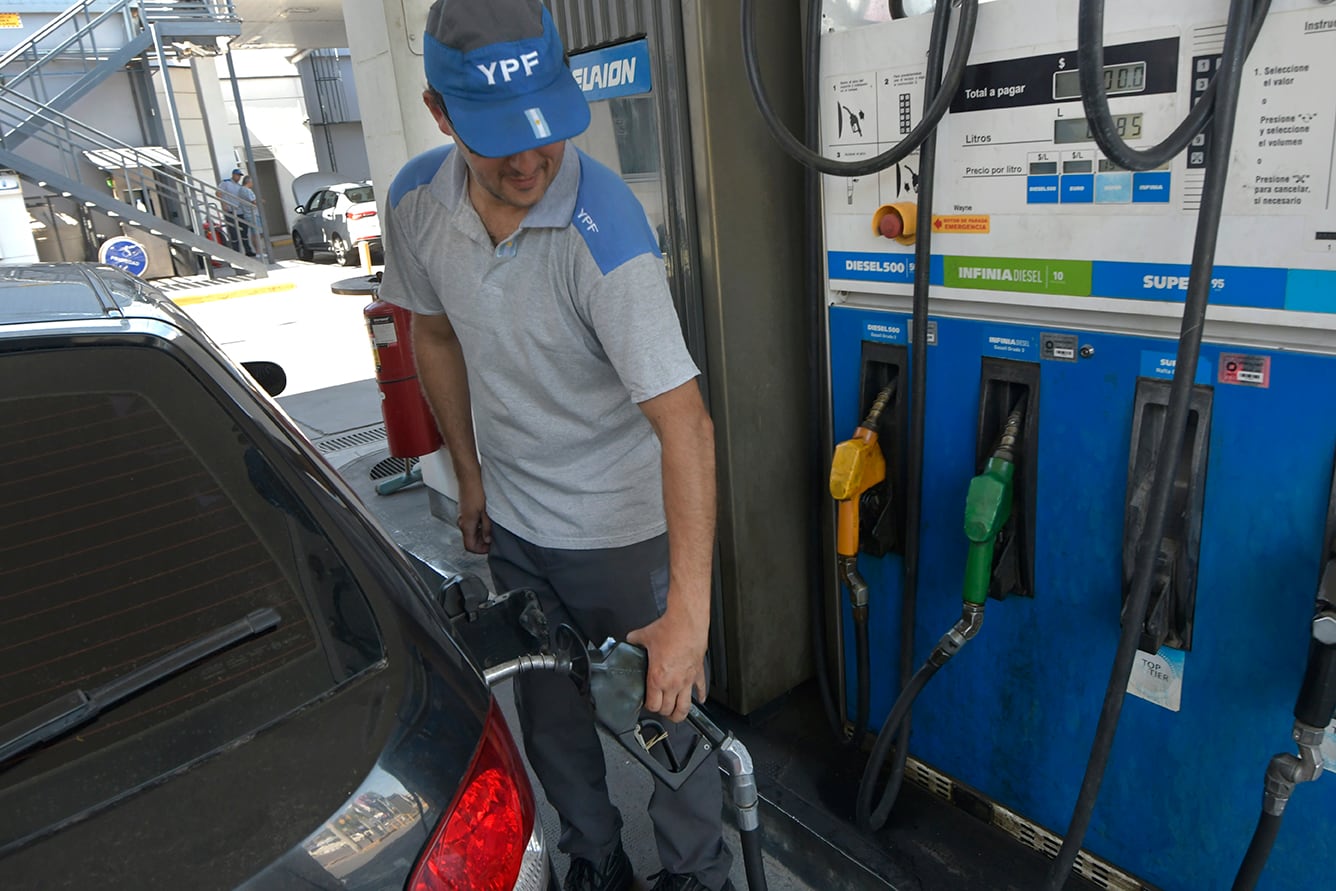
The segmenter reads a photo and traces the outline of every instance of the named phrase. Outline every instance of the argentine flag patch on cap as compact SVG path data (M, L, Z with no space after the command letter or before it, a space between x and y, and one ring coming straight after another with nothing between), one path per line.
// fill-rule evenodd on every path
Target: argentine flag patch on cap
M551 137L551 130L543 113L540 108L535 107L526 109L525 114L527 119L536 138L543 139Z

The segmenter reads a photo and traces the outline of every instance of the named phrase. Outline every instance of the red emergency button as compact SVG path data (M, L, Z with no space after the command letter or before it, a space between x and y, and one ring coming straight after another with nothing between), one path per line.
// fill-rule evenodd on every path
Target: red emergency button
M902 244L909 245L915 242L917 207L912 201L881 206L873 216L873 231L876 235L895 240Z

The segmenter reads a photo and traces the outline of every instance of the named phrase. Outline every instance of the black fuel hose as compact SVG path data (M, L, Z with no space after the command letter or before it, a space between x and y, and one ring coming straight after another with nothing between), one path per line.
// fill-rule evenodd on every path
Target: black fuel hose
M874 809L872 805L873 792L893 740L902 735L901 728L908 729L908 719L913 703L941 666L931 659L922 665L902 691L877 737L860 785L856 805L856 823L863 831L875 831L884 825L897 798L904 774L904 759L898 756L885 790ZM897 747L897 753L907 752L907 746L901 742Z
M1216 76L1217 86L1211 152L1197 224L1189 282L1180 332L1174 378L1171 387L1142 543L1122 623L1121 633L1091 753L1070 824L1044 886L1047 891L1061 891L1074 864L1090 822L1113 745L1149 599L1159 545L1163 537L1189 417L1189 404L1198 364L1228 174L1241 77L1246 54L1253 0L1231 0L1222 64Z
M921 532L922 494L928 375L928 338L933 200L936 154L936 130L931 131L921 146L916 228L915 265L911 330L911 425L907 462L906 516L900 655L901 694L878 734L861 780L857 802L857 823L867 831L882 827L898 796L906 768L911 730L911 708L919 692L938 668L926 665L914 673L914 652ZM946 92L941 89L947 35L944 10L951 5L943 1L934 12L933 41L928 52L924 91L925 106ZM886 786L875 812L869 807L875 788L894 738L895 752Z
M763 864L762 839L760 829L740 830L739 835L743 857L746 880L749 891L768 891L768 884Z
M827 403L822 366L824 342L821 334L824 324L820 295L824 282L820 216L822 179L819 172L805 168L805 184L807 263L806 274L808 318L807 368L812 421L809 427L808 451L813 483L809 492L810 516L820 516L828 496L821 482L825 451L822 432ZM866 732L870 705L870 661L866 621L859 623L855 617L855 640L859 691L853 728L845 730L845 709L837 704L828 666L827 629L825 606L829 583L824 568L828 554L823 552L810 562L810 635L818 689L828 725L842 747L859 747ZM804 77L805 95L805 135L810 144L820 139L820 36L822 8L818 1L809 5L805 34L807 47Z
M830 159L813 150L794 136L774 112L760 74L755 32L755 0L741 0L743 57L748 81L760 113L783 150L804 165L830 175L846 177L866 176L880 171L903 159L919 148L945 115L963 79L977 21L979 0L960 0L958 29L943 87L932 102L928 104L918 125L893 148L870 159L846 162ZM949 23L951 2L937 3L934 14L932 43L936 45L938 29L945 32Z
M1207 89L1176 129L1159 144L1143 150L1132 149L1120 135L1110 110L1104 82L1104 16L1105 0L1081 0L1079 8L1079 28L1078 51L1080 88L1084 110L1096 143L1106 156L1119 166L1131 170L1150 170L1158 168L1180 154L1195 136L1203 130L1216 110L1219 75L1223 67L1212 77ZM1247 35L1247 52L1251 51L1268 13L1271 0L1258 0L1252 12Z
M1266 865L1270 852L1279 832L1283 816L1264 812L1261 815L1242 863L1232 886L1232 891L1253 891Z
M870 713L870 646L868 620L864 614L861 619L855 615L855 642L857 681L858 687L854 725L846 735L845 744L853 748L860 747L867 730Z

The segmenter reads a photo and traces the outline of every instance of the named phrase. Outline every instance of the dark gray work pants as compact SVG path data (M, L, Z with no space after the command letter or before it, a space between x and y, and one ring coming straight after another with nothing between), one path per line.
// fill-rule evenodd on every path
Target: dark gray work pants
M628 632L653 622L665 609L668 584L668 551L666 535L623 548L588 550L555 549L538 547L493 524L489 564L498 592L527 587L537 591L552 631L566 622L597 646L609 636L622 641ZM515 694L527 756L561 822L560 849L574 857L583 857L597 863L620 842L621 816L609 799L605 776L605 759L590 707L570 679L541 671L515 677ZM722 781L714 763L702 767L676 792L657 782L647 808L654 826L661 867L672 873L694 874L710 888L720 888L728 876L732 857L722 840ZM675 751L685 751L693 733L689 725L663 720Z

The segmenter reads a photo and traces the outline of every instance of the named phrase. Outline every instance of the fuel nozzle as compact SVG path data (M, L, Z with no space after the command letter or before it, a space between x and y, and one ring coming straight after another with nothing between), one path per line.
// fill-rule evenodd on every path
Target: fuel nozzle
M1295 721L1291 735L1298 748L1298 754L1283 753L1273 756L1266 771L1263 809L1265 813L1278 817L1282 815L1297 784L1318 780L1324 770L1324 762L1320 751L1326 728L1336 714L1336 607L1323 600L1319 600L1312 620L1309 653L1304 675L1294 709ZM1336 577L1336 559L1328 564L1324 573L1323 586Z
M1018 407L1011 412L983 472L971 480L967 496L964 526L966 535L970 542L966 565L961 618L939 641L928 661L936 665L942 665L981 630L993 568L993 556L997 537L1010 518L1015 470L1015 451L1020 435L1024 414L1023 408Z
M1310 645L1306 669L1294 710L1296 720L1314 727L1325 728L1331 721L1336 710L1336 607L1327 602L1319 600L1311 626ZM1336 576L1336 559L1326 567L1325 576Z
M998 536L1011 516L1015 473L1015 451L1019 439L1024 416L1024 409L1018 406L1010 414L999 439L981 474L970 481L966 503L964 529L970 543L966 567L963 598L966 603L982 606L986 603L992 577L994 551Z
M830 475L830 492L839 504L837 534L837 567L842 582L848 586L856 617L865 616L868 602L868 588L857 569L857 556L859 548L859 500L863 493L886 479L886 463L878 441L878 429L881 417L895 392L897 384L894 380L878 393L866 417L850 439L838 444L834 451Z

